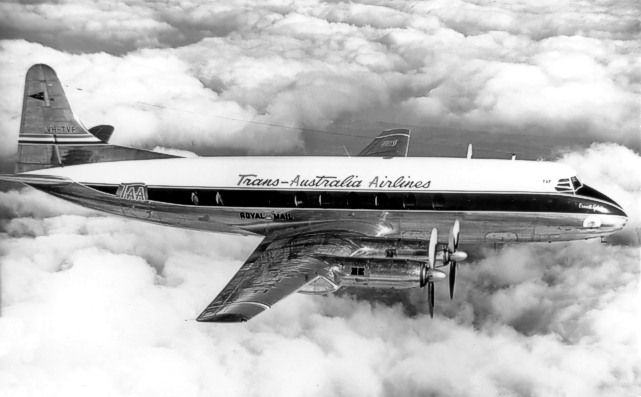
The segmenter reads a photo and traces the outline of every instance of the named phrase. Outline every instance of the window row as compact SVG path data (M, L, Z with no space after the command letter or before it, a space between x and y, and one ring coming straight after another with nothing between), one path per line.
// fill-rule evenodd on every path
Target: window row
M173 204L207 206L283 208L326 208L349 209L416 210L475 211L557 212L589 212L591 208L578 196L530 194L468 193L408 193L346 192L337 191L325 192L308 191L304 192L287 191L225 190L163 188L150 187L148 191L148 200ZM115 194L117 187L110 187L92 186L106 193Z
M183 190L169 189L160 189L150 188L148 192L149 200L187 205L246 207L307 208L375 208L388 209L392 208L405 209L412 209L416 207L417 199L416 195L412 193L396 195L391 196L385 193L335 192L295 192L261 191L232 191L190 190L188 195Z

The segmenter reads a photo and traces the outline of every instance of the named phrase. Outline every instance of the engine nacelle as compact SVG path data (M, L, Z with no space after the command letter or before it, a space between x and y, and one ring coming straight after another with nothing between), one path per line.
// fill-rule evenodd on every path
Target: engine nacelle
M381 239L380 238L361 238L353 240L360 247L354 254L354 256L383 257L390 257L419 256L426 257L428 254L428 242L424 240Z
M421 279L421 269L425 266L422 262L406 260L358 257L352 258L325 258L326 261L330 262L334 265L332 269L334 276L334 282L341 286L398 289L405 289L419 287ZM441 272L433 268L432 272Z

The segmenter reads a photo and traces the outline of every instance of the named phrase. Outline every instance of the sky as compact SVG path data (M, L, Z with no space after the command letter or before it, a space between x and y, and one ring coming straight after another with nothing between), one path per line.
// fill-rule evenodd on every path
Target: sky
M55 68L78 115L86 126L113 124L112 143L196 155L340 155L357 152L385 127L408 126L413 129L411 155L464 155L467 143L473 141L480 157L544 158L573 166L584 182L607 194L624 207L630 218L628 226L605 244L598 241L481 247L459 268L456 299L449 301L446 284L438 285L435 319L429 318L419 290L376 298L348 291L331 297L292 296L246 324L214 325L194 322L258 244L260 239L194 232L139 223L82 209L31 189L8 186L0 193L0 255L2 280L0 330L0 395L19 396L302 396L592 396L641 394L641 372L638 317L641 220L641 95L641 10L635 1L420 1L320 2L309 0L243 2L181 1L34 1L0 2L0 157L6 173L16 150L25 73L30 65L43 62Z

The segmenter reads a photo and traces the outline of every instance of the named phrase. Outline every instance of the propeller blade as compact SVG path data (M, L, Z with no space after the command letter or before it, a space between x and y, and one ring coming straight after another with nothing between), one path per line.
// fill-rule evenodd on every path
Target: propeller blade
M429 244L428 259L429 257L429 268L433 268L435 267L436 255L436 248L438 236L437 228L433 228L430 239Z
M450 261L449 282L449 287L450 297L452 300L454 296L454 292L456 277L456 272L458 264L454 261Z
M451 252L455 252L458 248L460 236L460 223L458 219L457 220L456 219L452 228L453 244L451 250Z
M448 238L448 251L450 254L454 252L455 252L454 243L454 227L453 225L450 229L450 232Z
M428 300L429 312L432 319L434 315L434 305L435 301L434 292L434 284L433 282L429 282L427 286L428 286Z

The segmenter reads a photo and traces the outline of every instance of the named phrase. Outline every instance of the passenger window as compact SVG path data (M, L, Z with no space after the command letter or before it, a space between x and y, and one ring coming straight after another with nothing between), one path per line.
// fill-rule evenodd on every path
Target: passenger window
M411 209L415 207L416 205L416 198L414 194L410 193L410 194L405 195L403 199L403 207L406 209Z
M217 192L216 195L216 204L220 206L224 206L224 203L223 198L220 192Z
M375 206L378 208L387 208L389 205L389 199L388 195L383 193L384 194L377 194L375 197Z
M294 197L294 203L296 207L304 207L306 203L307 199L307 197L305 193L296 193L296 194Z
M354 192L352 192L348 194L347 199L347 203L350 208L357 208L359 207L361 202L360 198L358 194Z
M332 195L329 193L322 193L319 197L319 205L324 208L331 207L333 203Z
M445 207L446 201L445 197L442 193L438 193L433 197L432 204L432 208L435 210L441 210Z
M271 192L267 194L268 201L268 205L272 207L277 207L281 205L281 201L282 201L279 193L277 192Z
M356 276L364 276L364 267L352 267L351 270L351 275Z

